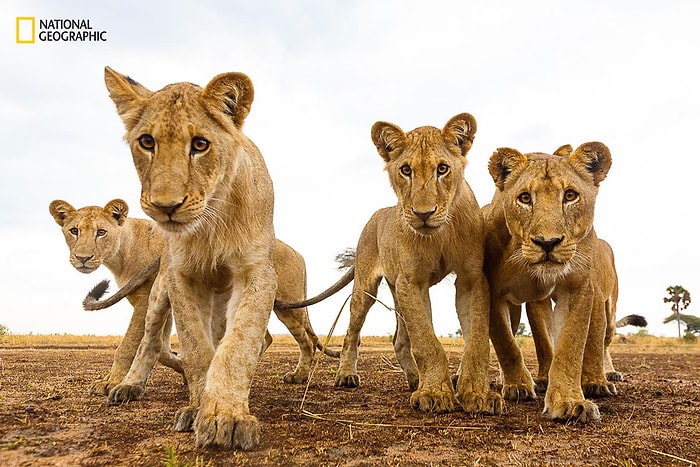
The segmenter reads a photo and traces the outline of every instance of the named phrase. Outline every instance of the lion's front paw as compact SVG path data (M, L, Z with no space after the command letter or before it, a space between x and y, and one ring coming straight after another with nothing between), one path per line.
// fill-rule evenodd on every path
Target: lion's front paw
M471 392L464 394L456 394L457 399L464 411L468 413L482 413L494 415L499 415L503 413L504 405L504 401L500 394L491 391L478 393L476 392Z
M442 413L454 411L454 395L452 391L434 390L419 389L413 392L410 398L410 404L414 409L429 413Z
M533 400L537 398L534 388L534 385L529 383L521 383L517 384L504 384L502 390L502 394L504 399L514 401L520 401Z
M196 417L198 412L198 407L186 406L176 412L174 419L174 423L173 427L175 431L182 432L187 432L193 430L194 421Z
M605 374L607 380L611 382L620 382L624 381L624 377L623 377L622 373L621 373L617 371L612 371Z
M297 384L306 383L308 380L308 373L304 373L296 371L286 373L283 377L283 382L287 384Z
M356 388L360 386L361 382L359 375L355 374L351 374L343 375L340 373L338 373L335 380L335 386L339 386L351 388Z
M601 418L599 410L596 404L588 400L566 400L556 403L549 403L545 402L545 407L543 413L549 419L561 421L574 421L582 423L588 423L592 421L600 421Z
M113 404L119 404L139 400L141 399L145 391L145 387L142 385L117 384L108 394L108 403Z
M607 382L595 382L587 383L582 385L582 389L585 396L592 397L605 397L614 396L618 394L617 390L614 384L606 381Z
M89 390L91 395L107 396L112 388L119 384L119 381L112 381L108 378L104 378L91 383Z
M235 449L250 450L260 443L260 430L259 423L255 417L249 414L239 415L223 412L214 413L209 411L200 410L194 425L197 447L210 447L222 449Z

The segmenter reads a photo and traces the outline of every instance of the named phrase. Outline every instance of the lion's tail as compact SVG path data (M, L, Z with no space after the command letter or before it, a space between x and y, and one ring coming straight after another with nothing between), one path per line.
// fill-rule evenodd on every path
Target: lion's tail
M622 318L615 323L617 328L623 327L629 325L640 327L646 327L648 323L646 319L640 315L632 314Z
M91 289L83 301L83 308L88 311L93 311L106 308L115 304L125 297L132 293L149 279L153 277L158 271L160 264L160 257L157 257L153 262L133 276L125 286L120 289L112 296L104 300L99 299L107 292L109 285L109 280L103 280Z
M305 307L316 304L333 295L342 289L354 279L354 271L355 269L354 264L337 282L324 291L313 297L300 302L294 302L292 303L275 300L274 304L274 308L280 311Z
M329 357L338 359L340 356L341 352L337 350L332 350L320 343L320 342L317 338L316 341L316 345L317 349L321 351Z

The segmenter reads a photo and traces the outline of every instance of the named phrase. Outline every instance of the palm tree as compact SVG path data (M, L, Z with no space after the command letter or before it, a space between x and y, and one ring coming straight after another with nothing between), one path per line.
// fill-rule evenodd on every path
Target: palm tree
M681 320L680 311L685 310L691 302L690 293L681 286L679 285L667 287L666 291L671 296L663 298L665 303L672 303L672 310L675 315L678 326L679 339L681 337Z

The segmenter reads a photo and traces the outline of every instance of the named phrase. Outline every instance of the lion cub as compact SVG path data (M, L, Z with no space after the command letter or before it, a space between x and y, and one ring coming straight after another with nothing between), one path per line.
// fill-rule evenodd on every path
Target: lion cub
M372 139L384 161L391 184L398 198L398 205L376 211L364 228L357 246L349 326L344 341L335 384L339 386L356 387L361 383L356 371L360 331L382 278L386 279L394 299L398 323L395 345L398 359L414 389L410 399L411 406L425 412L453 411L455 394L448 370L446 354L433 330L428 289L451 272L456 273L456 307L466 344L456 388L457 400L466 412L501 413L503 408L502 396L490 390L487 376L489 347L488 336L488 285L482 271L484 234L482 217L476 200L464 177L466 158L476 131L476 120L465 112L450 119L442 130L427 126L404 133L398 126L383 122L375 123L371 131Z
M90 206L76 209L66 201L56 199L49 204L49 212L61 228L70 251L69 259L72 266L82 273L91 273L103 264L110 270L119 286L124 286L135 274L148 266L162 251L164 240L153 222L143 219L128 218L128 204L119 198L107 203L104 207ZM112 367L108 376L91 384L91 393L105 395L125 377L133 360L144 332L149 293L155 277L151 277L126 297L134 309L127 331L116 350ZM158 359L163 364L182 374L183 368L180 360L170 349L170 336L172 325L172 316L169 312L161 330L158 334L163 343Z
M509 308L524 303L548 302L550 297L556 302L552 325L554 346L544 407L545 416L551 419L587 422L600 419L599 407L584 398L583 387L589 392L607 393L613 391L603 372L604 346L606 323L604 297L600 287L596 287L599 244L593 225L595 202L600 182L605 178L611 166L611 152L601 142L585 143L572 152L562 148L553 155L540 153L522 154L514 149L500 148L492 156L489 163L489 171L496 185L496 192L490 205L484 207L486 234L485 270L489 281L491 297L490 336L501 366L503 377L503 397L512 400L535 398L534 381L526 367L510 326Z

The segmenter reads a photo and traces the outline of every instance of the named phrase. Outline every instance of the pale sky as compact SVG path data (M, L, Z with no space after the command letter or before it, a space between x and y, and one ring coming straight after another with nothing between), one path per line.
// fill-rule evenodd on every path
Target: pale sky
M0 6L0 56L4 65L0 80L0 135L4 142L0 175L0 296L0 322L16 334L123 334L131 314L128 302L100 312L83 312L80 301L92 285L111 274L105 267L87 276L68 264L68 249L47 208L51 200L61 198L76 206L103 205L115 197L128 201L131 217L144 217L138 202L140 187L127 145L123 142L124 129L105 88L102 74L106 64L154 91L172 82L187 81L204 86L214 75L231 70L247 73L255 85L255 99L244 130L261 150L276 187L275 225L277 236L298 250L306 259L310 295L323 290L341 275L335 269L334 256L346 247L355 245L361 229L374 211L396 201L370 137L370 126L379 120L392 122L407 131L426 124L440 128L454 115L467 111L476 117L478 129L465 175L482 206L490 201L495 188L487 170L488 159L497 147L512 147L524 152L551 152L561 145L600 140L610 148L614 163L599 192L595 230L614 247L620 283L618 317L635 312L647 317L651 334L676 336L675 324L661 325L671 308L663 302L667 285L682 285L696 296L700 294L699 255L694 227L700 224L700 211L694 201L700 158L696 136L700 127L700 3L695 0L643 1L310 1L23 1L4 0ZM93 29L106 31L106 42L15 44L15 18L26 16L44 19L89 19ZM457 331L453 286L445 281L432 289L435 329L440 336ZM315 332L326 335L350 288L309 310ZM387 335L393 332L394 318L385 308L375 307L368 316L363 335ZM344 309L334 334L345 333L349 311ZM269 324L274 335L287 331L274 317ZM700 316L700 302L692 304L686 312ZM389 290L380 290L380 299L391 302Z

